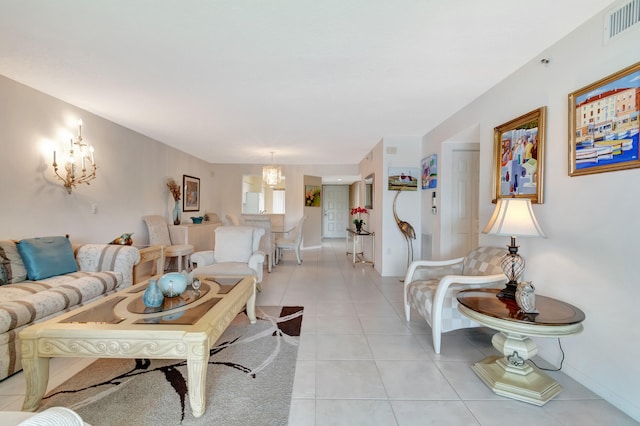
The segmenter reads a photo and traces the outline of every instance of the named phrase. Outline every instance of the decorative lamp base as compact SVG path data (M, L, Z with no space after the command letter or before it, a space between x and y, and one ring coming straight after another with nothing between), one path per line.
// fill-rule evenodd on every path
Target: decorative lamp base
M517 289L518 283L514 281L509 281L506 285L501 291L497 293L497 297L499 298L503 298L515 300L516 299L515 294Z

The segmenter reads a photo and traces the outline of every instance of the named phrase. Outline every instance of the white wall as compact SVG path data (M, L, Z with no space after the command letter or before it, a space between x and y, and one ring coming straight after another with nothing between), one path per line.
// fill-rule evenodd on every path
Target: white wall
M18 239L48 235L70 234L74 243L108 242L125 232L133 232L134 244L148 244L148 234L141 216L149 214L161 214L170 222L173 200L166 186L166 179L171 176L181 185L183 174L199 177L201 181L201 203L199 212L182 212L183 221L190 223L190 216L202 216L206 212L217 212L223 219L225 213L234 213L240 217L242 204L242 174L261 174L261 165L227 165L211 164L16 82L0 75L0 129L0 178L3 183L0 187L1 210L0 239ZM83 120L83 138L95 147L95 156L98 166L97 177L89 186L81 185L69 195L53 174L51 144L61 143L60 132L76 134L78 118ZM358 173L356 165L290 166L282 166L286 179L286 229L292 228L303 214L304 198L303 176L353 175ZM97 204L97 214L91 214L91 204Z
M566 353L563 371L640 421L640 401L638 397L640 338L635 297L639 280L635 264L640 248L640 219L638 213L640 206L640 169L572 177L568 177L568 94L640 60L640 31L636 30L622 38L602 46L602 16L598 15L495 87L424 136L423 150L450 139L457 133L478 122L481 148L480 157L480 228L487 222L492 211L493 128L541 106L547 106L547 126L544 204L534 205L534 211L548 239L518 239L527 264L525 279L533 281L538 293L570 302L586 312L583 334L563 339L562 343ZM559 364L561 355L556 340L538 340L541 356L554 363ZM507 244L507 239L481 235L479 243L499 246ZM542 57L551 59L547 66L540 63Z
M240 217L242 205L242 193L241 182L243 174L262 175L262 165L248 164L210 164L210 172L212 181L211 196L211 211L218 213L220 218L224 218L225 214L232 213ZM357 165L282 165L282 173L286 181L285 210L285 229L290 229L295 226L304 213L304 175L320 176L341 175L358 175Z
M398 191L388 191L388 167L403 167L420 168L420 136L392 136L383 138L383 147L382 151L383 159L381 176L376 175L376 185L380 186L382 219L380 235L376 234L376 245L379 245L382 251L382 264L380 272L382 276L404 276L407 269L407 242L396 224L393 214L393 201ZM397 200L396 208L399 219L408 222L414 229L417 238L410 241L413 247L414 259L421 259L421 248L419 236L421 235L421 221L420 196L422 191L419 187L417 191L402 191Z
M2 202L0 228L0 239L18 239L47 235L69 234L74 243L95 242L108 242L125 232L133 232L134 244L148 243L148 234L141 217L148 214L162 214L169 220L174 202L166 186L166 179L171 176L181 185L183 173L201 178L202 195L200 212L183 213L183 219L202 214L212 202L210 195L211 181L208 177L208 164L191 156L37 91L0 76L0 126L1 130L0 181L0 198ZM89 186L82 184L69 195L54 174L52 164L52 145L63 142L61 133L76 134L78 118L83 120L83 138L94 146L97 165L97 177ZM91 204L97 204L97 214L91 214Z

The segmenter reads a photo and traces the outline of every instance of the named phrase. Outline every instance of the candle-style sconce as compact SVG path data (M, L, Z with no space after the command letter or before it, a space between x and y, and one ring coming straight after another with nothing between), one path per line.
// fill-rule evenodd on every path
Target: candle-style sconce
M83 183L89 184L96 176L96 170L97 168L94 157L94 147L83 142L82 133L82 120L78 120L78 135L76 140L70 139L70 148L68 160L64 164L64 168L65 172L59 172L55 149L53 152L53 166L55 174L62 182L68 193L71 194L73 188L76 188L76 185ZM76 162L76 154L80 162L80 170ZM89 171L87 168L89 165Z

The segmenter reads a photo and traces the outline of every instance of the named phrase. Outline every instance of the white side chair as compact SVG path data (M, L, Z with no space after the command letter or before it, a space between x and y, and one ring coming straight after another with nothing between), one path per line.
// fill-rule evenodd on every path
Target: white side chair
M433 346L436 353L440 353L441 343L441 333L463 328L480 327L479 324L469 319L458 311L456 295L460 290L474 288L503 286L508 280L502 271L500 264L501 259L508 253L505 249L492 247L479 247L474 249L465 257L441 261L419 260L411 263L404 280L404 300L406 321L410 321L412 307L424 318L431 327L432 331Z
M196 265L193 270L194 276L256 276L258 285L262 282L263 275L264 253L259 250L260 241L264 233L264 229L256 227L238 225L240 226L222 226L215 229L215 250L195 252L191 257L192 262Z
M190 256L194 251L194 246L189 244L172 244L167 224L162 216L156 215L143 216L143 219L148 229L150 244L163 246L163 252L165 261L161 268L163 273L168 267L166 260L168 258L177 258L177 270L179 271L183 268L190 271Z
M281 260L283 250L292 250L295 252L298 264L302 264L301 252L300 254L303 232L303 223L307 217L303 216L295 227L290 230L285 232L289 236L281 238L277 238L275 242L276 252L276 264Z

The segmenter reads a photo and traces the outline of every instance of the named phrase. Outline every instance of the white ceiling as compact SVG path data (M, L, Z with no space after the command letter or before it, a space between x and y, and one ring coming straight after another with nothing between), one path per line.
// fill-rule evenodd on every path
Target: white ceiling
M422 135L527 62L544 54L544 49L611 4L609 0L185 0L0 0L0 70L1 74L213 163L262 163L270 161L270 151L274 151L277 164L358 164L382 137L394 135Z

